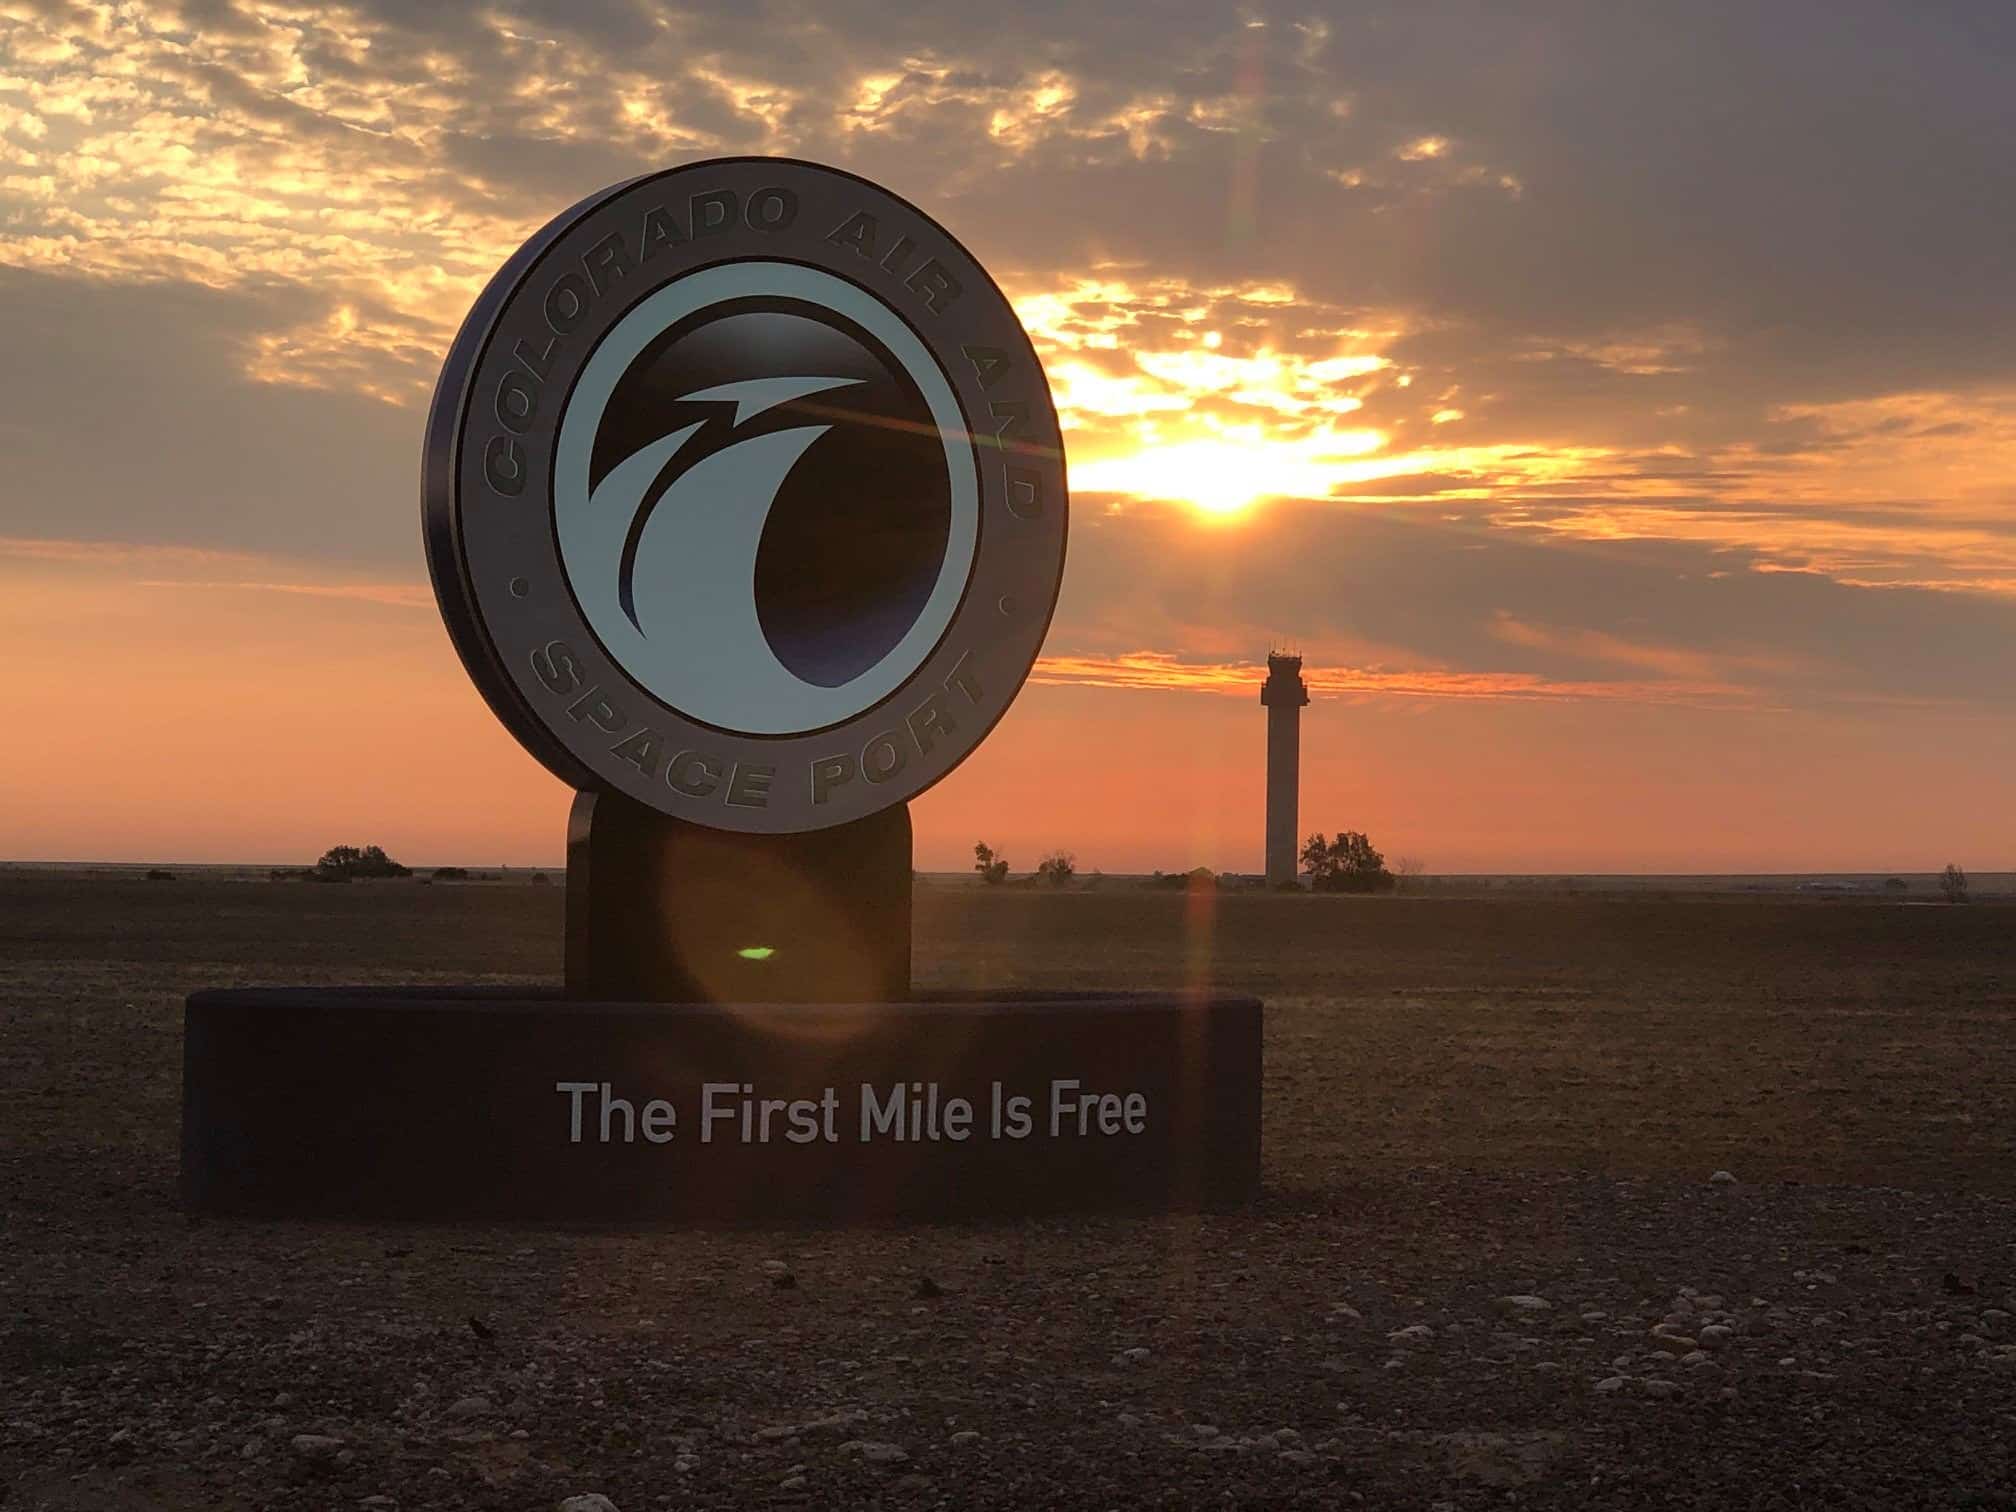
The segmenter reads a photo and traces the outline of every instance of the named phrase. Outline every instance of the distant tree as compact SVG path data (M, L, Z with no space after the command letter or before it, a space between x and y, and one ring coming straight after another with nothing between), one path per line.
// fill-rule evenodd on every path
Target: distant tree
M1043 881L1054 887L1061 887L1069 883L1075 874L1075 855L1058 850L1039 862L1036 875Z
M1964 871L1956 864L1949 863L1940 876L1940 887L1948 903L1964 903L1968 901L1968 883Z
M998 885L1007 878L1009 868L1007 860L984 842L976 842L974 848L975 870L987 885Z
M177 876L173 871L162 868L150 868L145 874L145 880L152 882L171 882L177 880Z
M432 875L434 881L465 881L469 879L468 869L457 866L442 866L434 869Z
M536 871L531 874L529 880L532 885L539 886L551 885L549 876L544 871Z
M1362 832L1345 831L1329 842L1320 832L1310 837L1301 852L1301 862L1314 890L1336 892L1382 892L1394 889L1396 879L1386 867L1383 856Z
M1897 877L1889 877L1883 884L1886 892L1901 893L1908 891L1908 884L1904 879Z
M377 845L367 847L339 846L331 848L317 861L314 870L326 879L346 881L363 878L373 879L411 876L411 870L393 860Z
M1420 890L1419 880L1424 870L1424 864L1421 859L1411 856L1402 856L1395 859L1392 868L1396 878L1395 888L1399 891L1412 892Z

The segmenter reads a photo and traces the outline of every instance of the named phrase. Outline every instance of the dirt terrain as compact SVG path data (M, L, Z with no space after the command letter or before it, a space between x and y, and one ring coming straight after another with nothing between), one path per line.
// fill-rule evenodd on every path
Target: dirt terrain
M559 887L99 881L21 872L0 876L0 1506L59 1509L824 1507L829 1506L2016 1507L2016 905L1660 896L1379 899L925 887L918 896L918 977L940 985L1153 987L1205 981L1267 998L1266 1193L1241 1213L876 1229L667 1232L190 1222L175 1201L181 995L202 985L553 979L559 969Z

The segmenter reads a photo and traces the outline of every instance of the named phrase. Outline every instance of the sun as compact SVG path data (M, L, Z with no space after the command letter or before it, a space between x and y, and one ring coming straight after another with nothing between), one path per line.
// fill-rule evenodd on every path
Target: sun
M1230 521L1248 514L1260 501L1277 497L1325 497L1339 479L1338 461L1377 451L1386 438L1374 429L1297 439L1271 438L1258 433L1224 433L1144 446L1133 453L1088 461L1072 468L1071 482L1074 490L1123 492L1138 497L1184 502L1208 520Z

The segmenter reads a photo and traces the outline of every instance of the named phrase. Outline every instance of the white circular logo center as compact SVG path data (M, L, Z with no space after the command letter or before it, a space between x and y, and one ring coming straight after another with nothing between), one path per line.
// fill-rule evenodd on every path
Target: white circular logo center
M844 279L798 264L747 260L698 271L648 296L610 331L585 367L560 423L555 459L553 515L563 569L583 615L607 652L642 686L678 713L724 730L788 736L849 720L897 690L928 657L954 617L974 563L979 527L979 482L970 440L950 384L921 341L891 309Z

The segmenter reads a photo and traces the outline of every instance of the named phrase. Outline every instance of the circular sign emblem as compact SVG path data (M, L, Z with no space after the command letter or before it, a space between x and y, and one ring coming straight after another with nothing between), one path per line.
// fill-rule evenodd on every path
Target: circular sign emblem
M912 205L849 173L786 159L726 159L649 175L591 197L542 229L490 282L457 336L436 390L427 430L423 497L430 572L453 643L490 706L536 758L573 786L622 792L672 816L730 830L777 833L831 827L909 799L944 775L978 744L1018 692L1041 646L1061 579L1067 520L1064 460L1054 411L1036 355L1005 297L965 249Z

